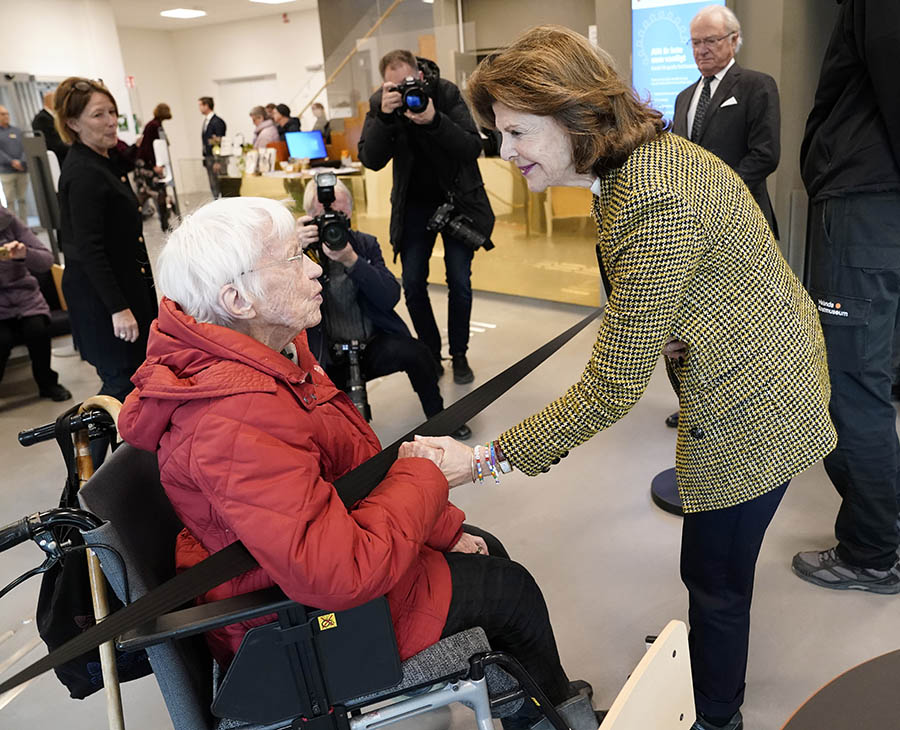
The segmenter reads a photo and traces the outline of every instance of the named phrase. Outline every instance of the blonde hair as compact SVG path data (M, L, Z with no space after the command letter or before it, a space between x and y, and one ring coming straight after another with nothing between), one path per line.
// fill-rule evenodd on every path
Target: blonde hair
M620 166L635 148L659 136L667 127L661 113L640 100L632 87L617 74L611 57L604 51L591 45L587 39L571 30L558 25L543 25L531 29L518 38L511 46L484 59L469 80L466 92L475 115L483 126L496 128L493 104L499 102L518 112L551 117L570 135L576 172L601 174L604 170Z

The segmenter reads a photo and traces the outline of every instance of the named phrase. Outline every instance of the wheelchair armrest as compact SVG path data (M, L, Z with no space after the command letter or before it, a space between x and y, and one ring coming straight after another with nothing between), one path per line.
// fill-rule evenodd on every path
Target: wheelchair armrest
M172 639L181 639L228 625L278 612L299 605L286 597L277 587L266 589L167 613L143 624L121 635L116 642L117 647L124 651L134 651Z

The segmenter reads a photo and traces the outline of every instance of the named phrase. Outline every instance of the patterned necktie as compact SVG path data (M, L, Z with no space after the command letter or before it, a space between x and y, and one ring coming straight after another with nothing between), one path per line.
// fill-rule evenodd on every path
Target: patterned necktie
M711 83L715 76L704 77L704 85L696 108L690 136L691 141L696 142L702 129L703 124L706 112L710 102L711 94Z

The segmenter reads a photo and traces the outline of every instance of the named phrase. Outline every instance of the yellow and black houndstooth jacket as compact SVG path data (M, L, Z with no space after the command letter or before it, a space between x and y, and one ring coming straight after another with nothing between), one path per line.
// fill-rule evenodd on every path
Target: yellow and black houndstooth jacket
M622 418L643 395L667 339L676 338L688 344L687 358L670 368L679 385L680 416L676 452L677 478L685 512L707 511L736 505L761 495L807 468L834 448L837 438L828 413L830 390L824 341L816 308L783 257L748 189L728 165L703 149L674 134L667 133L635 150L622 167L608 172L595 184L594 213L598 229L598 253L612 289L589 361L579 382L547 407L501 435L500 443L510 463L530 476L547 470L569 451Z

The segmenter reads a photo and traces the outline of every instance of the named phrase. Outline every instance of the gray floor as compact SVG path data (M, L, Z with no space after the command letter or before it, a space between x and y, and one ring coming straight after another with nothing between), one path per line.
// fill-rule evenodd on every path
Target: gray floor
M564 665L571 676L592 681L597 705L607 707L644 651L643 636L686 614L686 595L678 577L679 519L659 511L650 501L648 487L653 475L672 464L675 434L662 424L676 402L661 368L638 405L626 419L576 451L549 473L533 480L514 473L499 486L459 487L451 495L472 522L496 532L517 560L530 568L547 596ZM798 550L832 544L832 522L839 501L819 464L793 482L767 536L758 566L745 715L748 730L780 729L796 707L828 680L863 660L900 647L898 598L816 589L791 575L789 558ZM5 473L0 490L0 523L55 505L64 476L56 446L48 443L25 450L14 439L20 429L49 422L62 410L60 405L36 398L27 363L12 364L0 388L0 453ZM586 309L497 295L476 294L472 320L484 324L472 336L470 358L479 385L581 318ZM485 441L545 404L578 378L594 338L590 328L471 422L477 440ZM82 702L71 701L52 675L43 675L14 695L0 696L0 728L65 727L69 730L97 730L106 727L104 700L99 694ZM39 582L32 580L3 599L0 623L0 676L5 677L42 656L32 620ZM375 431L386 444L422 421L422 413L405 377L397 373L369 384ZM171 727L153 678L123 685L128 730L164 730ZM97 391L98 381L91 367L74 357L54 357L54 366L79 401ZM29 543L5 553L0 561L1 584L41 561L38 549ZM448 374L441 383L445 401L452 402L475 386L456 387ZM446 310L446 290L433 286L433 301L440 321ZM453 711L453 727L460 730L474 726L466 709Z

